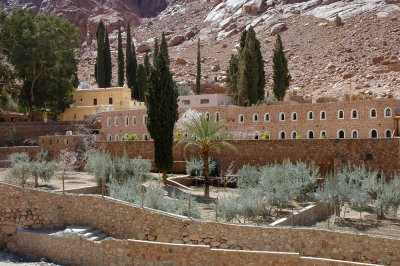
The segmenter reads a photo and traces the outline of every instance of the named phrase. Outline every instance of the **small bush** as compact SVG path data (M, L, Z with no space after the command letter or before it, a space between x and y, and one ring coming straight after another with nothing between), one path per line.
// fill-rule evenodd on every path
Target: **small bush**
M106 182L109 181L109 176L114 173L113 164L111 158L111 156L103 151L101 152L90 152L88 155L87 159L87 163L84 169L93 175L94 175L96 183L99 185L103 184L102 183L102 179L105 178Z
M178 95L181 96L185 96L194 95L194 93L190 87L186 85L178 85L177 87Z
M7 174L6 179L7 177L7 180L13 183L18 183L19 185L22 181L22 177L24 174L24 181L26 181L29 177L30 163L30 159L28 154L24 152L20 153L14 153L10 155L11 164L11 168Z
M270 139L270 134L267 132L265 132L261 137L262 140L266 140Z
M130 134L130 135L126 137L127 136L123 136L122 138L122 141L138 141L139 139L136 134Z
M260 180L261 173L256 167L248 165L246 165L239 169L237 173L238 177L238 184L237 184L239 189L255 188L259 186L258 185Z
M190 160L186 160L186 170L187 174L193 177L198 176L204 176L204 164L202 159L200 158L195 157L191 157ZM210 157L208 158L209 168L209 175L213 177L217 177L219 174L219 170L217 162Z

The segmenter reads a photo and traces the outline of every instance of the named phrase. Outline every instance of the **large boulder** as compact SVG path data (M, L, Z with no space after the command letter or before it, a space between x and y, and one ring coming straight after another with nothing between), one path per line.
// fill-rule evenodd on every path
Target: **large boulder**
M170 46L175 46L181 44L185 39L185 37L181 35L177 35L173 37L172 37L169 42L168 45L168 46L172 47Z
M282 32L286 30L287 28L287 24L284 22L280 23L278 23L271 27L270 31L270 35L273 36Z
M187 63L187 61L185 59L181 58L177 58L175 62L176 64L181 65L186 65Z
M243 5L243 8L244 12L249 14L256 15L266 10L267 9L267 5L265 5L263 0L253 0Z
M139 45L136 50L139 53L143 53L148 52L152 50L151 46L148 44L144 43L140 45Z

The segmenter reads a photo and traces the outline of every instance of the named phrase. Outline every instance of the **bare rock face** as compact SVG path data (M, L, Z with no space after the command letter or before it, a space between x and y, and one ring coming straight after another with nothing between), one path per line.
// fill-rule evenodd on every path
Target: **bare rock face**
M287 24L283 22L284 23L280 23L276 24L272 27L271 27L270 31L270 35L273 36L282 32L286 30L287 28Z
M187 63L187 61L185 59L181 58L177 58L175 62L176 64L181 65L186 65Z
M144 44L139 45L136 50L136 52L141 53L143 53L151 51L152 49L150 45L146 43L142 43Z
M181 35L177 35L173 37L172 37L169 42L168 45L169 46L171 47L174 46L181 44L185 39L185 37Z
M244 12L249 14L256 15L266 10L267 9L267 5L265 5L263 0L253 0L243 5L243 8Z

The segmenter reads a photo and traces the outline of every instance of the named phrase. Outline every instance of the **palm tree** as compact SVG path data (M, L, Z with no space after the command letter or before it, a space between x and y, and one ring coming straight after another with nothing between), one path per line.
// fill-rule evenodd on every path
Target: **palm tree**
M213 118L208 115L201 114L201 115L192 117L189 121L183 122L182 128L185 134L177 134L175 140L177 141L177 145L185 144L185 150L191 146L195 146L199 147L202 153L204 168L205 186L204 197L209 199L209 187L210 183L209 172L209 166L208 162L209 156L209 151L213 148L219 153L221 147L226 147L235 151L237 151L236 147L230 143L226 141L228 139L228 132L222 132L221 130L225 125L225 124Z

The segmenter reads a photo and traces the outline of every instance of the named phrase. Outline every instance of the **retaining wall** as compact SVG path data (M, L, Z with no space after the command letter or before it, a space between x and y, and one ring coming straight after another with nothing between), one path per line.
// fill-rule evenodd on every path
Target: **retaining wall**
M319 257L353 261L398 265L400 264L400 240L396 239L330 231L307 228L283 228L225 224L221 223L192 220L185 217L152 210L112 199L93 195L86 195L66 194L29 189L25 189L16 186L0 183L0 242L0 246L7 246L10 250L17 249L15 235L18 227L23 228L43 229L64 228L67 224L93 226L113 237L127 239L149 240L150 241L208 245L214 248L266 251L296 252L303 256Z

